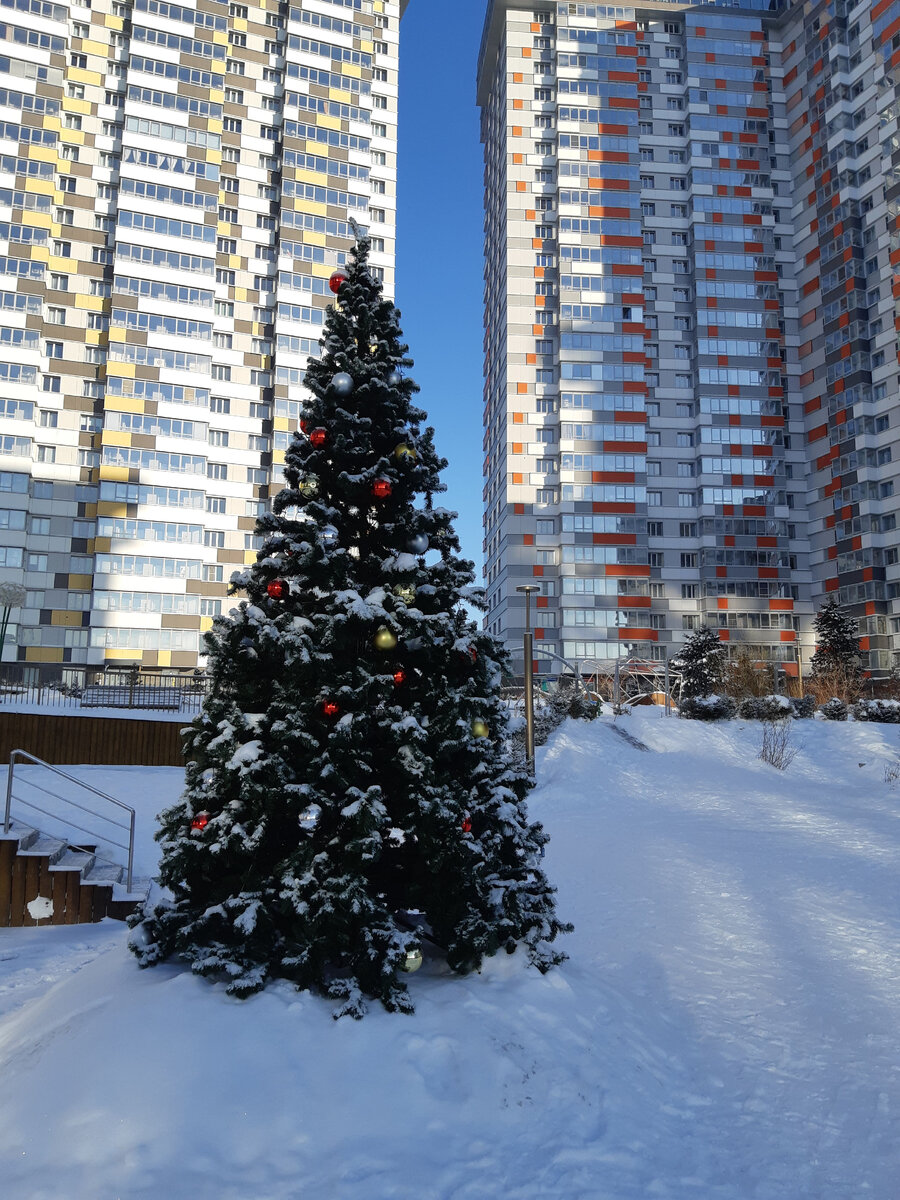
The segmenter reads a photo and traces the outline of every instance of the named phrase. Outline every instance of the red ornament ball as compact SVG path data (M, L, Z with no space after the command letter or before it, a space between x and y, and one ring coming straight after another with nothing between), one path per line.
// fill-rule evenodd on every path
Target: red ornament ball
M325 716L330 717L335 717L341 712L340 708L334 701L328 700L323 703L322 710Z
M337 270L331 274L329 281L329 287L333 294L337 294L343 284L347 279L346 273L341 270Z
M462 822L462 831L465 833L470 833L472 828L472 823L470 817L465 817Z
M318 447L324 445L327 439L327 431L323 428L314 428L309 434L309 439L312 445Z
M270 598L278 600L283 599L288 593L288 583L283 580L277 579L270 582L267 586L267 593Z
M372 494L377 498L388 498L392 493L392 484L390 480L382 477L375 480L372 485Z
M398 687L402 686L405 682L407 677L406 672L401 668L393 673L393 681L395 686Z
M207 825L209 821L209 816L208 812L201 812L191 821L191 831L202 831Z

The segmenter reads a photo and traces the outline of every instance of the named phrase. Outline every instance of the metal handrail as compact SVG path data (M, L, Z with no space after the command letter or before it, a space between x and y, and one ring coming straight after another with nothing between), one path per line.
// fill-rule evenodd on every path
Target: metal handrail
M10 832L12 795L15 763L17 758L25 759L32 763L40 766L113 804L129 813L129 829L127 872L127 891L131 892L133 880L133 866L135 823L135 810L129 806L111 796L21 749L15 749L10 754L7 782L4 824L4 835ZM115 822L101 814L85 808L75 802L51 793L59 799L96 817L109 821L124 830L126 825ZM93 836L103 837L79 826L63 817L56 817L61 821ZM27 801L21 801L29 807L36 808Z

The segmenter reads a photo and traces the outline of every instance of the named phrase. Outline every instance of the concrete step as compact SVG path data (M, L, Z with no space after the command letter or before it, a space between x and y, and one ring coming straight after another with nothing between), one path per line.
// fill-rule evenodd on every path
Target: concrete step
M82 883L91 885L111 886L120 882L125 872L123 868L113 863L102 862L96 859L87 871L82 871Z
M36 832L35 838L29 838L27 845L23 847L22 841L20 839L18 854L25 857L35 856L48 857L54 865L67 850L67 844L65 840L42 834Z

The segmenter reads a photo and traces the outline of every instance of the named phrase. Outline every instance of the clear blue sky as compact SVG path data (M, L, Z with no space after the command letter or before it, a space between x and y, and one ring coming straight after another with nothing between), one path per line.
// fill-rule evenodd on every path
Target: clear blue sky
M418 398L436 431L436 448L450 463L443 477L449 491L437 502L460 513L456 526L464 555L474 560L479 577L482 565L482 243L483 209L482 168L478 113L475 104L475 74L486 0L411 0L401 26L400 64L397 303L402 313L402 327L416 365L412 373L422 391Z

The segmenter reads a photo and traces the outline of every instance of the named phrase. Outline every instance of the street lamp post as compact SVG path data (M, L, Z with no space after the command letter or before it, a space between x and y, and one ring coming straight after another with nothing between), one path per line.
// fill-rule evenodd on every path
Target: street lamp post
M533 775L535 770L534 721L533 690L533 638L530 617L530 604L531 594L540 590L539 585L519 585L516 590L525 594L524 670L526 734L526 765Z

